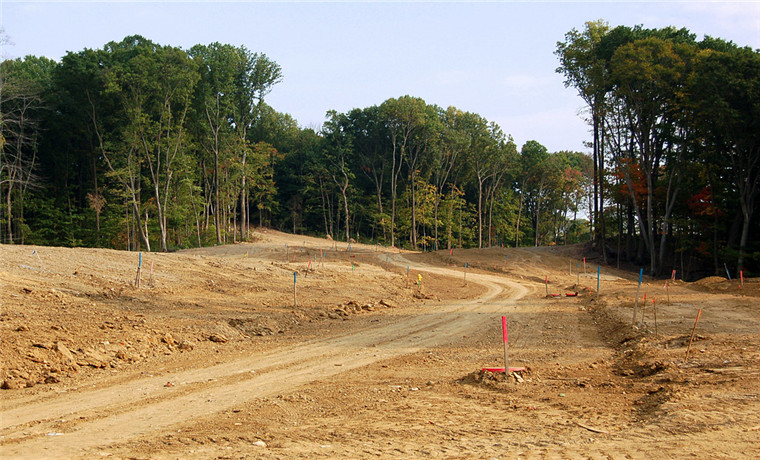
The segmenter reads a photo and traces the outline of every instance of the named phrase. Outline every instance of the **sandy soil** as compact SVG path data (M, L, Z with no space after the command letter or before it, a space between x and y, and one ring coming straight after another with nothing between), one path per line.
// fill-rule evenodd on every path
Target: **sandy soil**
M638 274L602 267L597 293L597 261L589 259L584 271L582 247L464 250L419 254L366 245L341 243L263 230L252 243L165 254L143 254L140 287L135 286L138 254L111 250L0 246L0 278L2 293L0 367L0 452L3 458L399 458L433 457L450 458L760 458L760 279L744 279L744 286L717 277L690 283L644 279L633 323ZM527 369L509 377L480 370L484 367L504 367L501 316L509 318L509 364ZM686 353L699 309L701 314L688 357Z

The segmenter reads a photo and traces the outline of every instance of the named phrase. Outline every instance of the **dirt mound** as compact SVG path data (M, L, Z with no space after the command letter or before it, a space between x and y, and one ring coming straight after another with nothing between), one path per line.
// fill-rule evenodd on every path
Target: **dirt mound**
M760 279L756 278L745 278L743 281L739 279L734 279L730 280L726 278L718 276L710 276L688 284L688 286L697 291L709 293L728 293L737 295L757 297L760 296Z
M529 373L528 370L515 372L508 374L504 372L493 372L482 368L481 370L472 372L457 380L458 383L462 384L478 386L497 391L509 392L511 386L523 382L525 377Z

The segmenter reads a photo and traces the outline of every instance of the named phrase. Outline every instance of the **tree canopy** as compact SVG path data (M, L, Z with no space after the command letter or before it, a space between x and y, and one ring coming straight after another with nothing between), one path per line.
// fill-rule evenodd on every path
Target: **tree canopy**
M757 210L760 190L760 57L757 51L709 36L699 41L685 28L610 27L600 19L568 32L556 49L560 73L588 107L591 152L550 151L536 139L517 146L507 130L480 115L452 106L442 107L408 94L344 112L327 111L325 124L318 129L302 128L294 118L267 104L267 96L285 76L275 60L241 46L213 43L184 49L159 44L137 35L93 49L67 53L59 62L32 56L0 63L0 240L5 243L93 246L159 251L248 240L252 224L311 234L425 250L472 247L567 244L592 241L605 260L647 265L653 275L678 267L689 276L713 273L725 268L757 270L760 263Z

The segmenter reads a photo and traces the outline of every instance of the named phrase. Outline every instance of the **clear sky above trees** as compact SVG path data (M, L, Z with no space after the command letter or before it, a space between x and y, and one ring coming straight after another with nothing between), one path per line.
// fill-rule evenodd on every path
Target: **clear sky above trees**
M742 46L760 47L760 2L584 2L408 3L234 2L32 2L4 0L0 4L0 23L13 43L2 48L3 59L31 54L59 60L68 51L102 47L104 43L137 33L159 43L187 49L196 44L219 41L265 53L282 66L284 79L267 98L277 111L289 113L303 126L322 126L327 110L347 111L355 107L367 107L404 94L412 94L434 104L453 105L495 121L521 145L529 139L539 139L550 150L586 150L582 142L590 140L589 128L577 114L585 106L574 90L563 87L562 76L554 72L558 64L553 48L569 29L582 28L585 21L603 18L613 26L642 24L654 28L672 25L687 28L700 38L705 34L731 40Z

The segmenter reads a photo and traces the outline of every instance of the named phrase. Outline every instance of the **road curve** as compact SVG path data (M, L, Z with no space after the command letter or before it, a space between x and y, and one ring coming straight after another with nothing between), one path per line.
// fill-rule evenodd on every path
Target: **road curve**
M517 300L529 293L526 287L499 276L470 272L467 276L468 282L484 285L488 290L478 298L464 301L437 303L428 312L402 317L384 317L378 322L350 333L337 334L219 364L139 379L99 389L81 389L44 398L32 398L12 407L2 407L0 433L3 458L88 458L107 446L152 433L167 431L199 417L206 416L229 409L245 401L287 392L314 381L326 378L385 359L448 343L481 327L496 315L509 313L517 309ZM392 255L394 264L419 271L458 277L462 270L430 266L409 261L401 255ZM54 431L62 419L67 420L66 429L61 434ZM163 387L166 381L177 382L174 388Z

